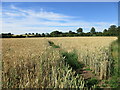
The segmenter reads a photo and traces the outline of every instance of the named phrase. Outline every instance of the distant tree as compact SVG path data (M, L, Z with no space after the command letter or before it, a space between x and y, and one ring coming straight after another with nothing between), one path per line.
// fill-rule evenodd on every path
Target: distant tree
M104 33L108 32L108 30L106 29L104 29L103 32Z
M63 33L58 31L54 31L50 33L50 36L56 37L61 36L59 35Z
M41 37L43 35L39 34L37 35Z
M45 36L48 37L51 35L48 33L46 33Z
M76 36L76 33L70 30L69 31L67 34L67 36L71 36L69 37L73 36Z
M24 34L27 35L27 33Z
M42 33L42 37L45 37L45 35L46 34Z
M76 33L70 30L69 31L68 33L71 34L76 34Z
M14 34L10 33L3 33L1 34L2 38L12 38Z
M88 32L83 35L85 36L91 36L91 34L92 33Z
M96 32L94 27L92 27L90 31L92 34L96 34L94 33Z
M36 33L37 36L40 34Z
M111 29L112 30L117 28L117 26L115 25L111 25L109 29Z
M73 31L69 30L69 34L72 34L72 32Z
M84 31L82 30L84 29L80 28L76 30L78 34L82 33Z
M8 35L13 35L10 33L8 33Z
M103 33L101 32L96 32L96 36L103 36Z
M105 36L109 36L108 30L106 29L104 29L102 35Z
M27 33L30 35L31 35L31 33Z
M34 33L31 34L34 35Z
M108 31L110 35L115 36L117 33L117 26L115 25L111 25L109 29L108 27Z

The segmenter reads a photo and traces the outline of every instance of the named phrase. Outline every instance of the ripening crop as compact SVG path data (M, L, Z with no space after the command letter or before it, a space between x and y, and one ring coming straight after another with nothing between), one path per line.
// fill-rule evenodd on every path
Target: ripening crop
M84 88L84 83L85 85L84 78L80 75L75 73L75 72L69 65L64 62L64 57L61 56L61 50L63 50L67 52L71 52L74 50L77 52L78 56L78 60L79 62L83 62L85 65L90 67L96 75L98 75L100 79L103 79L108 77L106 76L110 76L111 71L109 70L111 69L112 57L110 56L110 52L109 47L112 41L116 40L118 38L114 37L63 37L60 37L56 38L18 38L2 39L2 87L5 88L56 88ZM54 48L50 46L48 42L49 40L54 42L56 46L57 45L61 47L59 48Z
M69 52L73 52L71 51L76 50L78 54L78 61L82 61L83 63L91 68L95 74L99 76L99 79L107 79L107 77L111 75L111 70L112 66L111 66L113 62L111 55L110 46L113 41L117 39L116 37L67 37L65 38L49 38L49 40L51 40L61 47L64 51L65 50Z

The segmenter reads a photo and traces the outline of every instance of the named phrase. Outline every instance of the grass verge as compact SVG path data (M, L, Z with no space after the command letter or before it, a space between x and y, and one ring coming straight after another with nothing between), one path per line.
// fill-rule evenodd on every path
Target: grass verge
M77 70L78 69L82 69L84 65L83 63L78 62L78 56L76 52L74 51L72 52L63 52L61 53L66 63L68 63L73 69Z
M113 88L118 88L116 87L120 86L119 84L120 80L119 75L119 49L118 40L114 41L111 45L111 54L114 60L113 61L113 67L111 75L112 73L112 75L110 79L108 81L109 86Z

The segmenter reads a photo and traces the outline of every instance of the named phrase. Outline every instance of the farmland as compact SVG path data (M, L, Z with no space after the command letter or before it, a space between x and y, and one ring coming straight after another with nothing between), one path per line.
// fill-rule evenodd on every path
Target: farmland
M113 61L113 57L111 55L110 47L111 43L117 39L116 37L57 37L49 38L43 37L45 38L14 38L2 39L2 70L3 74L2 77L2 84L4 88L30 88L28 87L37 88L69 88L67 87L74 88L82 88L87 87L85 80L85 79L96 78L99 80L104 80L108 79L111 75L112 65ZM70 56L65 54L64 53L64 58L61 53L65 52L68 53L66 54L75 53L70 55L72 55L76 54L75 58L71 59L71 61L71 62L75 62L73 61L72 60L76 60L80 63L81 63L85 64L83 68L87 71L88 70L92 75L87 76L80 72L82 70L78 68L74 70L73 64L72 66L68 63L65 62L67 56ZM60 47L56 47L50 46L49 41L54 43L54 44L59 46ZM71 58L74 57L73 55Z

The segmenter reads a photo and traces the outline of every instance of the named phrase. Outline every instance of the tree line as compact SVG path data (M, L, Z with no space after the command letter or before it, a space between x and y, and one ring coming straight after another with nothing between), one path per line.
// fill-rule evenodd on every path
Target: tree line
M33 37L67 37L82 36L118 36L118 34L120 31L120 26L117 27L116 25L111 25L108 29L104 29L103 32L97 32L95 28L93 26L90 30L90 31L85 33L83 29L84 28L79 28L75 31L77 32L74 32L70 30L67 32L61 32L57 30L50 33L41 33L43 34L37 33L26 33L23 35L16 35L9 33L4 33L0 34L0 37L5 38L18 38Z

